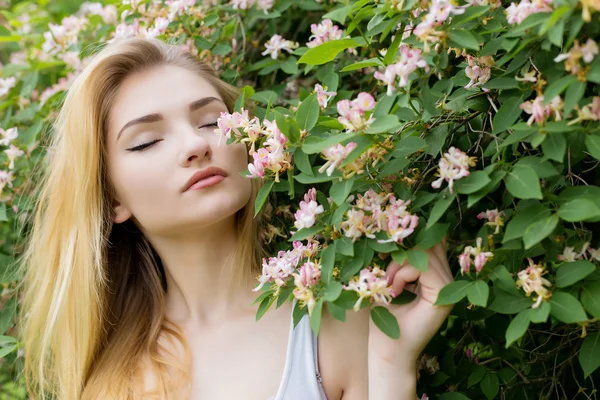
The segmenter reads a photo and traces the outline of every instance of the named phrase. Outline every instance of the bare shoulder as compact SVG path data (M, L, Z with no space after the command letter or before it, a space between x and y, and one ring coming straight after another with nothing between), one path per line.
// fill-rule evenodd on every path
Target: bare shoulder
M345 322L337 320L327 311L327 307L324 307L319 337L319 354L323 380L330 379L331 386L336 385L330 391L334 393L333 397L328 393L328 399L355 400L368 398L368 341L369 319L369 309L365 308L359 311L347 310ZM329 387L325 386L326 392Z

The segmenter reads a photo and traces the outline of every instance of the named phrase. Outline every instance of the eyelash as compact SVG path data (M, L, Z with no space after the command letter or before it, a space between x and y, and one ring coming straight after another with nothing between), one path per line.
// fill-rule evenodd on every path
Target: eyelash
M147 148L160 141L161 140L153 140L153 141L143 144L137 146L132 148L126 150L133 152L137 151L141 151ZM216 122L201 126L200 128L208 127L212 126L216 127L218 126L217 122Z

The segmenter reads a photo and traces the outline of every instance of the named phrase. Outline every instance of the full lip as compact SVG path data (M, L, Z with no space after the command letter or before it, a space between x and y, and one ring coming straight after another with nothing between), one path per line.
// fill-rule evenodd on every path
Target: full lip
M193 174L188 180L182 189L182 193L186 191L193 185L200 180L210 176L216 175L220 175L224 177L228 175L224 170L215 166L211 166L201 170L200 170Z

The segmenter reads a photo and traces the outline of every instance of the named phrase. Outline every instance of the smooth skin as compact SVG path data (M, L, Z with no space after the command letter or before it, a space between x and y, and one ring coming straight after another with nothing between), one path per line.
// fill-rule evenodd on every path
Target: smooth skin
M130 75L119 89L109 116L106 137L109 176L116 190L114 222L119 224L132 218L160 256L166 272L168 290L166 296L167 317L181 326L192 355L192 391L190 399L246 399L266 400L277 393L284 367L292 308L290 303L269 311L256 322L255 280L245 282L242 288L232 290L227 280L224 260L234 250L237 242L233 215L251 199L250 181L239 174L248 168L246 144L217 145L219 137L214 132L217 117L227 109L217 91L203 78L177 66L160 66ZM452 278L441 245L432 250L430 270L418 276L409 266L390 265L391 280L397 293L409 282L419 279L417 289L420 300L413 306L400 306L392 311L400 320L403 338L398 341L387 340L378 329L370 326L368 309L347 313L347 322L341 323L324 311L319 339L319 366L328 400L414 399L414 372L416 357L439 328L450 310L432 306L439 289ZM229 175L217 185L182 193L182 188L194 172L212 165L223 168ZM389 381L379 382L369 371L392 373L394 382L405 380L411 389L389 387ZM119 133L129 121L154 113L161 115L146 122L129 126ZM217 99L191 112L189 103L208 97ZM162 343L177 354L183 354L180 346L161 339ZM142 383L148 389L153 386L153 377L146 372ZM393 397L386 397L385 390L394 390ZM146 149L130 151L137 146L147 145Z

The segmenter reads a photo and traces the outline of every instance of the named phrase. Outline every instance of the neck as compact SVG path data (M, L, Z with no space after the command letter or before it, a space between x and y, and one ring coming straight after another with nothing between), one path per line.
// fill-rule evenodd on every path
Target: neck
M161 259L165 272L167 284L166 303L166 316L172 321L181 325L207 326L218 324L226 318L236 314L254 312L253 302L257 294L251 290L257 285L256 279L247 273L249 265L234 263L232 257L238 249L239 240L233 216L210 227L203 227L202 231L180 233L176 236L147 236Z

